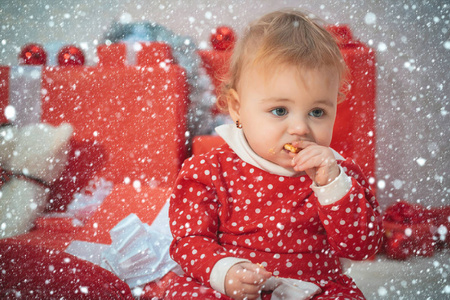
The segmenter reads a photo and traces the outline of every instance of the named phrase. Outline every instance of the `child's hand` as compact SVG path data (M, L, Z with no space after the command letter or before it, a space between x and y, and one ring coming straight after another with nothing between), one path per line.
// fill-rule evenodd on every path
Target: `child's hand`
M299 172L303 171L319 186L325 185L331 182L339 175L340 171L332 150L328 147L317 145L316 143L307 141L300 141L292 143L292 145L303 149L297 154L291 153L293 157L292 164L294 170Z
M261 266L248 262L244 262L233 265L229 270L226 275L225 282L225 294L234 299L249 299L247 300L256 299L259 297L262 286L269 277L271 277L271 273L267 271Z

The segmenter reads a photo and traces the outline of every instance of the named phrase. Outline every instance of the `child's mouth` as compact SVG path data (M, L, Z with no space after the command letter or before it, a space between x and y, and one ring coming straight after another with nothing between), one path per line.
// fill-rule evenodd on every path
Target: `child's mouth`
M287 150L289 152L293 153L297 153L301 151L303 149L293 146L292 144L288 143L283 146L283 149Z

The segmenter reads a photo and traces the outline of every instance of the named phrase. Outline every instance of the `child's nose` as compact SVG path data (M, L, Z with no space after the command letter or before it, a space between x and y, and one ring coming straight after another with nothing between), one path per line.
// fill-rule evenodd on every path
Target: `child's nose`
M292 121L288 130L288 133L292 135L297 135L302 136L308 134L309 134L310 130L306 120L300 119L301 118L293 120Z

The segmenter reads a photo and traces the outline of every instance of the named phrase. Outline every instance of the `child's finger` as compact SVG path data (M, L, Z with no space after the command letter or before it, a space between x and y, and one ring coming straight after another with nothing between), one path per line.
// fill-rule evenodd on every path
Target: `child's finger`
M304 149L310 146L317 145L316 143L310 141L300 140L301 141L296 141L292 143L293 146L299 148Z
M243 285L238 289L234 291L231 294L227 295L234 299L245 299L249 300L258 299L260 295L260 289L256 289L254 292L252 288L250 291L247 287Z
M325 165L334 163L335 159L333 153L329 148L320 146L311 146L306 148L293 157L293 165L304 166L303 169L308 168L316 167L320 167Z
M249 270L251 270L257 275L261 278L265 280L264 281L272 276L272 273L266 270L262 265L256 264L252 264L248 266Z
M242 285L242 292L243 294L252 295L257 297L259 294L261 290L261 285L245 284L244 282Z
M295 156L292 161L292 165L301 171L315 167L317 167L321 165L323 158L321 155L319 150L315 149L309 150L305 149Z
M248 284L257 285L261 285L269 278L271 274L269 272L265 271L264 272L266 273L258 273L253 270L247 270L246 272L242 272L240 275L241 282Z
M327 158L325 158L315 155L317 156L312 156L305 159L301 159L295 162L294 169L298 170L299 171L305 171L309 169L319 168L328 164Z

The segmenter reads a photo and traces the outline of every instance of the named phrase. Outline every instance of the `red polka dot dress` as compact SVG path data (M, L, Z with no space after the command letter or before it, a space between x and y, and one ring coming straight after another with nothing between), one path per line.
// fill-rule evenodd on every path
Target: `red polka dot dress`
M330 205L321 205L311 187L312 181L306 176L291 177L272 174L242 160L227 144L204 155L192 157L185 161L175 185L171 199L169 214L174 239L171 246L171 256L185 271L185 276L174 281L167 294L167 299L181 297L206 299L229 298L211 288L210 278L212 269L218 261L226 257L243 258L262 265L275 276L297 279L317 284L323 292L313 299L365 299L349 277L342 274L339 256L357 260L367 258L376 253L380 246L382 234L380 215L377 202L365 178L358 167L351 160L339 161L342 170L350 177L351 187L345 196Z

